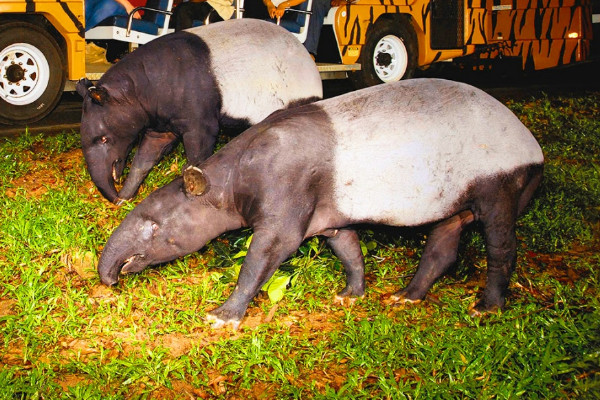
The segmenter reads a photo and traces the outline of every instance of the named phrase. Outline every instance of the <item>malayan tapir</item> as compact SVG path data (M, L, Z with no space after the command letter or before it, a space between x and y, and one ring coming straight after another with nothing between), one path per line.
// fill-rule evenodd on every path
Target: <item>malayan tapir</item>
M322 83L316 65L306 50L291 33L272 23L260 20L249 19L225 21L166 35L147 44L125 57L106 72L94 87L89 80L81 80L77 86L78 93L84 98L81 125L81 140L87 167L92 179L104 197L115 203L133 197L153 166L182 139L188 163L198 163L212 154L215 140L220 128L237 133L267 117L273 111L313 101L322 98ZM124 184L118 194L115 183L122 175L129 153L139 140L139 146Z
M275 113L235 138L206 161L184 170L183 176L155 191L130 212L106 243L98 264L99 277L105 285L116 285L120 273L138 272L150 265L162 263L198 250L210 240L227 231L243 227L253 227L254 235L234 290L224 304L208 314L216 325L239 324L251 300L284 260L297 250L303 240L314 235L323 235L344 266L347 286L338 294L342 298L362 296L365 288L364 263L354 224L381 224L410 227L428 224L432 226L417 272L406 288L396 293L394 299L400 301L422 300L434 282L457 259L460 232L473 221L481 222L487 247L487 283L481 299L473 308L474 313L503 307L511 273L516 263L515 222L541 182L544 158L540 146L530 132L510 110L482 91L466 84L436 79L415 79L372 87L333 98Z

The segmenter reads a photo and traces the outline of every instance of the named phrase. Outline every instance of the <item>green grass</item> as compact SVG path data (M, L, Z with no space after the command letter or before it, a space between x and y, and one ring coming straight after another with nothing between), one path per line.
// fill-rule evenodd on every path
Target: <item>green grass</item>
M373 227L360 231L367 271L367 296L344 308L332 300L344 284L343 268L321 238L308 239L277 274L278 282L269 287L252 302L240 331L214 330L204 322L205 313L223 302L233 287L252 232L246 229L225 234L197 253L122 280L117 288L102 287L93 268L106 240L128 211L142 198L177 175L185 161L181 148L153 170L137 199L118 209L103 200L90 182L79 147L78 131L52 136L23 134L0 145L0 399L168 399L209 398L435 399L600 398L600 328L598 231L600 218L600 92L577 96L542 96L506 102L539 139L546 156L545 178L518 225L519 246L517 271L511 283L507 309L500 313L473 320L466 312L482 290L485 273L485 248L476 228L463 235L460 263L434 286L425 302L411 306L389 306L387 295L406 285L415 271L427 232Z

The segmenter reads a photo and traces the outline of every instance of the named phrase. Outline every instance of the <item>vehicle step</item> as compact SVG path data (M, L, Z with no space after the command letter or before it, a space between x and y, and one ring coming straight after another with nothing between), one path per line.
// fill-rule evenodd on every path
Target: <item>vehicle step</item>
M361 69L361 64L358 63L354 64L348 64L348 65L336 63L323 63L317 62L317 67L321 76L321 79L343 79L347 77L347 73L350 72L357 71Z

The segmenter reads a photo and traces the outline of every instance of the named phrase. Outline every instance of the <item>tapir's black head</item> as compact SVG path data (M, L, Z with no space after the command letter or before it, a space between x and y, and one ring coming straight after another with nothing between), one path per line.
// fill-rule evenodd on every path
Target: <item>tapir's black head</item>
M120 202L115 183L121 176L128 156L146 122L147 117L138 104L127 95L128 87L126 82L117 90L109 86L98 85L94 86L88 79L81 79L77 85L77 91L83 98L83 108L81 124L81 139L83 152L91 178L105 198L115 203Z
M131 273L140 272L148 266L166 262L191 253L198 250L211 240L226 230L239 227L235 225L237 220L222 204L220 190L211 190L207 180L196 167L192 172L184 173L185 179L179 178L152 193L131 211L111 236L103 250L98 266L98 271L102 282L107 285L116 285L120 273Z

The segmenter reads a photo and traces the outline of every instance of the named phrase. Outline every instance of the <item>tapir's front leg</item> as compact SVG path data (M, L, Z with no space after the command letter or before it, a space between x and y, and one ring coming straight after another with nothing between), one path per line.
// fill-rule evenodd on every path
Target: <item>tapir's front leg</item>
M217 118L206 118L205 120L192 124L182 137L187 161L187 165L194 165L206 159L212 155L217 135L219 131L219 126Z
M119 197L126 200L132 198L136 193L150 171L160 160L165 154L169 153L177 142L177 136L170 132L160 132L148 131L142 140L132 162L131 168L124 185L119 192Z
M364 258L360 246L360 242L356 231L347 229L339 229L335 235L327 239L328 243L331 247L344 266L346 277L346 286L335 298L343 303L346 298L356 297L360 297L364 295L365 286L364 267Z
M207 320L214 321L213 327L218 328L228 324L232 325L236 330L244 316L249 303L258 293L263 286L271 277L277 269L293 252L297 250L303 239L302 235L294 235L287 231L255 230L253 238L244 262L241 268L237 283L233 291L225 303L207 315Z

